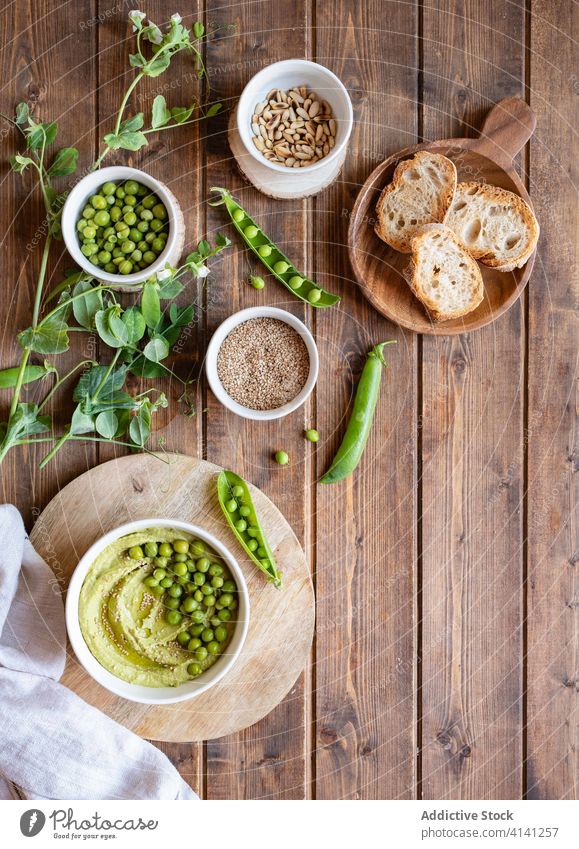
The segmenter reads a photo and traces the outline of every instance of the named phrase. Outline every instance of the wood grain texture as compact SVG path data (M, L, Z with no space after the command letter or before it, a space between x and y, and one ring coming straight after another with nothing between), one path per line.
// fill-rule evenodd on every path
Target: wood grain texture
M316 498L316 583L318 603L315 680L316 734L316 798L412 798L415 794L415 689L416 661L414 601L415 582L416 338L382 319L360 295L354 283L347 256L347 225L357 191L375 165L400 146L415 140L417 75L416 14L408 4L342 1L317 6L314 58L331 68L344 82L353 100L355 125L343 174L327 192L315 199L312 238L315 274L322 285L343 295L341 306L316 315L317 338L321 356L321 372L317 390L316 422L322 438L317 454L316 478L324 472L343 434L349 404L367 351L381 340L396 339L398 344L386 350L390 366L383 375L381 402L363 460L354 476L340 484L318 487Z
M579 294L577 271L577 127L578 123L576 47L571 38L578 25L577 6L558 1L532 3L536 17L531 26L532 62L546 71L531 73L530 104L539 110L539 124L531 146L530 184L542 225L540 262L534 275L535 285L529 289L530 313L529 338L529 416L526 432L529 458L528 469L528 685L527 797L533 799L576 799L579 795L577 747L579 726L578 629L579 598L578 569L579 434L576 374Z
M422 567L421 758L422 798L520 798L522 789L523 711L522 694L523 558L522 551L524 304L520 301L490 327L447 340L423 337L422 420L421 563ZM475 0L424 5L424 45L423 135L427 138L473 135L493 101L523 93L524 11L522 5L497 5Z
M59 564L58 576L64 590L82 554L105 533L129 521L158 517L181 520L198 526L225 543L244 573L250 600L249 630L241 654L223 681L192 699L169 705L146 705L127 701L102 688L84 669L70 650L62 683L90 703L141 736L169 742L200 741L229 734L253 724L272 710L290 689L307 661L312 641L315 615L313 590L305 556L289 524L276 507L258 489L252 488L252 497L265 532L283 575L283 591L276 590L257 570L230 533L216 496L216 478L222 467L191 457L168 453L165 463L153 456L129 456L104 463L64 487L47 506L35 524L31 538L39 554ZM188 756L185 748L176 757ZM188 768L192 756L189 749Z
M207 793L213 798L302 798L309 795L309 695L305 676L301 678L283 703L262 722L240 734L207 744ZM278 505L291 524L299 540L308 547L311 446L301 436L310 410L304 407L284 419L257 426L227 413L209 393L207 404L207 458L230 467L262 489ZM225 10L217 0L207 4L207 19L223 26L209 44L207 61L212 69L210 79L216 96L223 100L228 109L234 108L241 90L250 77L268 63L306 53L306 30L309 8L302 0L281 6L274 3L247 2ZM212 125L212 134L207 140L207 164L205 187L222 186L228 187L299 267L306 267L305 244L305 209L303 201L272 201L246 185L238 173L227 143L227 113ZM218 280L208 287L207 327L209 335L231 312L260 303L286 308L310 325L305 309L257 263L227 226L222 208L210 210L207 232L223 229L234 239L236 248L224 257ZM247 282L248 273L264 274L267 288L258 294ZM291 457L290 465L282 469L274 463L271 454L282 447Z

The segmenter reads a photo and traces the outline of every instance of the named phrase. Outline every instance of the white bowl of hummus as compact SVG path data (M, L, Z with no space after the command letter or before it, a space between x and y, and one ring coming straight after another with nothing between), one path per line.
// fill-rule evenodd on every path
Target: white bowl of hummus
M80 663L95 680L112 693L132 701L148 704L170 704L190 699L206 691L222 680L234 665L242 650L248 632L250 608L247 586L238 562L221 542L202 528L181 521L154 518L130 522L110 531L93 544L81 559L71 578L66 599L66 625L72 647Z

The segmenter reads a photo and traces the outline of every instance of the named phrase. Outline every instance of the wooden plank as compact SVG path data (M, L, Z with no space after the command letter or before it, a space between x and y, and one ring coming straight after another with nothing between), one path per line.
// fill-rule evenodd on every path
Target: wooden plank
M533 799L576 799L579 794L579 774L577 760L577 678L578 660L577 615L579 600L577 578L578 550L577 521L579 452L575 369L579 331L577 316L577 172L576 141L578 84L575 45L572 39L579 23L576 5L562 0L551 2L533 2L534 16L531 29L531 105L538 114L538 127L531 145L530 185L541 227L540 258L529 293L530 311L529 355L528 478L528 616L527 797Z
M207 794L209 798L303 798L308 792L307 688L302 675L285 700L267 718L240 734L207 743ZM302 432L309 410L304 408L285 419L257 425L226 413L210 393L207 402L207 458L234 469L260 487L285 514L302 544L306 541L308 508L309 454ZM249 2L236 6L234 31L231 11L228 15L217 0L208 0L206 7L207 19L224 25L209 45L207 57L215 96L223 100L229 109L233 109L244 85L261 67L281 59L305 55L306 6L304 0L289 4ZM226 141L227 114L213 124L207 143L207 172L204 187L223 186L230 188L299 267L305 265L305 223L304 202L273 202L241 182ZM208 289L207 331L210 335L220 322L236 310L258 304L276 305L287 309L303 319L305 308L270 277L265 290L258 293L246 283L251 269L263 271L228 229L236 244L221 265L218 277ZM209 232L224 228L225 219L221 209L209 212ZM289 453L292 464L282 469L272 461L272 453L281 447Z
M422 519L421 790L423 798L520 798L522 789L522 559L523 429L524 302L520 302L494 324L475 333L449 339L424 338L422 376ZM423 134L428 139L472 134L491 104L505 96L523 93L524 72L524 8L522 4L490 4L477 0L423 6L424 89Z
M160 133L152 137L149 146L136 153L113 151L103 165L126 164L143 169L166 184L175 195L183 211L186 231L185 252L190 251L202 237L203 222L200 213L201 190L199 177L203 160L199 124ZM99 138L109 130L115 119L123 94L134 75L134 70L129 68L128 55L132 50L131 25L128 19L128 7L116 10L114 15L107 14L108 4L101 0L99 7L103 21L99 27ZM166 393L170 407L155 414L153 439L165 438L167 449L200 456L202 451L201 416L185 417L185 409L178 400L184 388L174 379L139 380L130 378L131 390L138 393L153 385ZM128 115L144 110L147 122L154 96L163 93L169 107L188 104L201 93L191 57L180 55L172 60L170 70L160 77L143 81L130 99ZM204 350L203 313L201 308L192 327L175 346L167 363L184 380L196 378L198 371L198 352ZM159 744L196 792L203 794L203 773L202 744ZM147 15L158 25L165 25L170 11L162 0L152 0L146 7ZM181 304L196 302L202 306L202 287L192 280L177 301ZM182 21L190 27L201 14L199 3L189 4ZM99 463L123 454L126 450L102 445L99 451ZM197 411L202 407L201 395L198 383L193 385L191 395ZM131 295L123 295L123 301L130 301Z
M315 678L316 722L316 798L412 798L415 794L415 685L416 681L415 612L416 367L417 336L401 331L376 313L355 286L345 250L348 219L357 191L373 168L395 150L416 141L417 44L415 34L418 25L416 10L409 4L343 1L317 4L314 58L334 71L345 82L354 103L355 125L343 174L329 190L315 199L311 265L321 284L343 295L342 305L315 315L321 358L316 420L321 436L315 476L324 472L343 435L348 406L367 351L379 341L396 338L398 345L385 351L390 366L383 376L381 401L362 463L353 477L344 483L316 488L316 581L318 602Z
M95 28L84 24L94 18L94 3L81 0L75 5L75 23L63 34L61 9L30 2L12 4L3 10L2 78L1 111L11 116L18 101L27 101L36 118L58 122L58 136L55 148L72 145L79 149L83 165L94 160L93 135L85 130L94 126L96 97ZM1 340L1 362L4 367L18 363L22 351L15 339L15 331L29 327L46 229L40 192L30 171L22 176L9 172L8 155L24 149L22 139L2 120L3 157L3 201L1 205L3 268L8 271L2 291L2 315L11 317L5 323ZM28 528L48 500L68 481L95 463L96 452L93 444L67 446L44 471L38 471L38 463L51 447L44 445L17 448L11 451L2 465L2 501L10 501L20 509ZM64 267L71 266L62 242L53 242L45 287L45 292L62 280ZM64 375L76 362L90 355L86 338L73 334L70 352L50 358ZM57 432L69 420L73 409L68 388L58 394L50 410L54 416ZM39 402L51 385L44 380L41 386L35 385L24 393L23 400ZM0 399L3 419L7 417L11 394L3 389ZM33 355L32 362L42 362L43 356ZM67 178L61 178L57 184L64 189ZM71 93L78 85L79 96L71 98Z

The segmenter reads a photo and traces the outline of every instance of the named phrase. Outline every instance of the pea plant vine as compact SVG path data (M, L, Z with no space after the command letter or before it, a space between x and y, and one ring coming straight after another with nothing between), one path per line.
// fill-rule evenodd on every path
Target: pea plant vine
M45 442L48 451L39 465L43 468L67 442L82 440L113 443L147 451L153 413L169 404L164 394L154 387L133 395L125 387L128 375L149 379L170 375L182 384L187 398L187 384L164 362L186 326L194 320L196 304L180 307L174 302L191 279L205 278L209 272L206 261L231 244L228 238L217 233L215 247L203 239L177 269L168 265L144 283L137 303L124 307L115 289L82 271L71 270L57 286L46 292L46 276L51 245L61 237L60 216L68 192L56 190L53 179L73 175L78 167L79 151L73 147L52 148L58 133L57 122L37 122L26 103L18 103L14 118L3 116L23 136L26 151L10 158L14 172L33 172L44 202L46 233L38 271L30 326L16 336L22 352L18 365L0 370L0 388L12 391L7 421L0 422L0 464L14 447ZM163 95L155 96L148 122L143 112L128 116L129 99L142 80L165 73L176 55L182 52L190 54L200 80L206 75L200 50L206 35L202 22L195 22L191 30L184 26L180 15L173 15L164 33L139 10L128 14L136 36L136 52L128 56L135 75L122 98L112 131L104 136L100 155L88 170L97 170L112 150L136 151L148 144L149 135L212 117L222 108L220 103L207 104L194 100L186 106L169 107ZM104 363L84 358L63 374L51 358L40 364L30 362L34 354L51 357L68 351L72 332L96 334L109 352ZM76 405L70 421L57 434L47 409L58 391L75 377L77 381L71 395ZM25 400L26 386L50 380L50 386L40 401Z

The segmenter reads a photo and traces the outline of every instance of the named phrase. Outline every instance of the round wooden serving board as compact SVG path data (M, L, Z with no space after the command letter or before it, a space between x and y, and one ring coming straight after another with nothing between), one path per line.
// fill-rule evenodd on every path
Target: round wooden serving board
M54 571L64 590L80 557L100 535L128 521L146 518L174 518L197 524L222 540L239 562L248 584L251 608L249 632L241 656L226 678L205 693L187 701L165 706L149 706L127 701L108 692L93 680L78 663L69 645L67 663L62 683L115 720L145 738L173 742L191 742L217 738L251 726L272 710L288 693L308 659L313 636L315 610L313 589L305 556L288 522L274 505L258 488L250 487L255 506L283 574L283 589L278 591L248 559L228 527L217 500L215 482L221 467L189 456L164 455L169 464L149 455L133 455L108 462L87 472L63 488L40 515L30 536L34 546Z
M418 333L443 336L469 332L491 323L508 310L521 294L531 274L535 258L535 252L523 267L510 272L501 272L479 263L485 288L485 297L477 309L461 318L435 323L412 292L402 273L409 263L410 255L397 252L378 237L374 230L376 219L376 204L382 191L392 180L394 171L399 162L423 150L443 154L453 161L457 169L459 182L473 181L491 184L516 193L532 206L529 196L513 165L513 160L530 138L536 126L536 117L528 105L518 97L501 100L488 113L479 137L475 139L449 139L416 145L402 150L390 157L372 172L362 187L353 209L348 234L349 254L356 279L367 298L378 311L401 326Z

